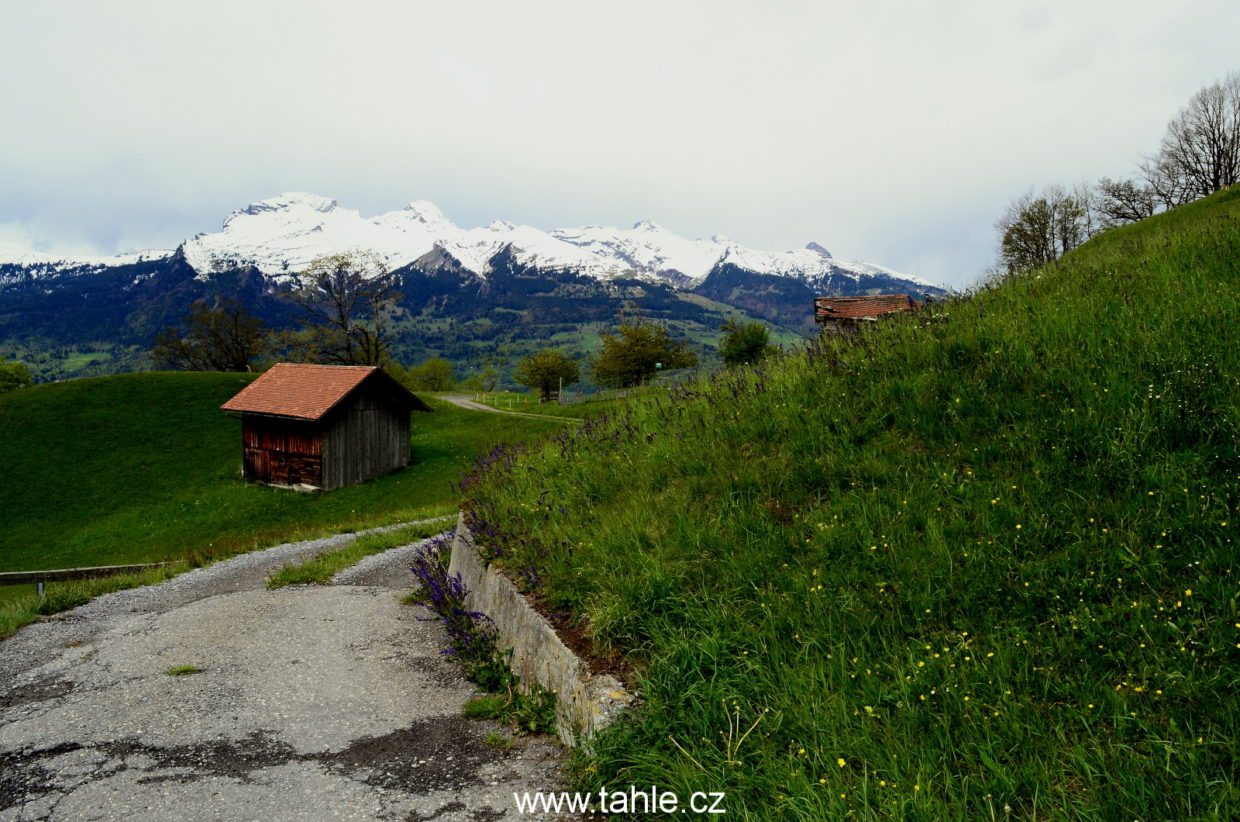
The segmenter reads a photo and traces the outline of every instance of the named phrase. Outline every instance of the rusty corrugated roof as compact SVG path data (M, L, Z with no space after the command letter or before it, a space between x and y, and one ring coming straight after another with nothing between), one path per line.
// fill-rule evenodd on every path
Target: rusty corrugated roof
M815 299L815 317L819 320L875 318L881 315L894 312L914 310L919 304L905 294L860 296L848 297L820 297Z
M312 420L320 419L356 388L377 372L408 396L410 407L429 411L427 406L375 366L333 366L310 364L278 363L220 407L225 411L253 413Z

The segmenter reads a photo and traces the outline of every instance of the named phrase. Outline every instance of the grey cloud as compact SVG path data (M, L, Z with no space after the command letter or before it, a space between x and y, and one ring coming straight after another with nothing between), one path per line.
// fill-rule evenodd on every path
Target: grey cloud
M498 216L545 227L591 223L626 225L646 216L687 236L726 233L751 247L792 248L816 239L840 256L865 259L960 286L973 280L993 257L990 223L1007 201L1033 184L1123 173L1156 144L1166 121L1197 87L1234 69L1240 6L1228 0L1095 2L785 3L287 3L4 3L0 53L0 236L23 235L46 247L91 245L105 252L173 243L199 230L214 230L229 210L286 189L316 191L369 213L397 208L409 199L431 199L460 223L485 223Z

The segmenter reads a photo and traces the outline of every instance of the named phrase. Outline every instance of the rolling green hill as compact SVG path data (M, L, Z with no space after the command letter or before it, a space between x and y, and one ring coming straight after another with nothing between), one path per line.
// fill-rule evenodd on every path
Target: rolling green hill
M454 512L457 499L453 484L472 458L497 443L538 436L564 427L553 421L473 413L433 400L434 413L414 415L412 441L415 465L382 479L325 494L304 494L245 483L240 478L240 423L217 408L252 377L244 374L145 373L41 385L0 396L0 513L0 571L144 562L195 555L220 556L299 537Z
M531 449L492 457L467 484L469 520L498 561L536 584L542 601L585 625L599 647L627 657L643 703L628 720L603 733L577 773L583 786L654 785L681 793L724 790L730 819L1227 819L1240 814L1234 746L1240 731L1240 566L1234 541L1240 518L1240 192L1233 190L1096 238L1054 266L886 323L854 342L832 339L758 369L743 370L628 405L610 418Z

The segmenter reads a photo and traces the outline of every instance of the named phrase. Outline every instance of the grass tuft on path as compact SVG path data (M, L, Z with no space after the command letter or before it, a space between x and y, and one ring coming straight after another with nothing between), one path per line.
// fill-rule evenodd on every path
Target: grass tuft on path
M501 391L490 392L477 395L479 403L500 410L554 417L580 419L596 416L617 410L632 398L666 390L666 386L659 385L635 388L620 392L604 392L597 397L586 397L576 402L564 404L553 402L539 403L537 394L529 392Z
M186 664L169 668L164 673L169 676L174 677L181 677L201 673L203 669L191 664Z
M303 562L289 565L272 574L267 581L267 588L271 589L300 584L328 584L335 574L356 564L366 557L415 542L439 534L452 527L455 517L447 516L433 521L360 537L350 542L342 548L322 554ZM413 586L413 578L411 574L409 585Z

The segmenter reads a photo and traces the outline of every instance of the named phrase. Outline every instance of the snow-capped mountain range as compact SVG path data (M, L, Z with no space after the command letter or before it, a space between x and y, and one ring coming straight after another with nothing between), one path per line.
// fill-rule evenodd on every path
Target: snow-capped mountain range
M252 266L279 285L287 281L319 255L356 251L374 252L393 270L447 254L466 272L485 280L494 256L507 248L522 266L548 271L571 272L603 281L626 277L661 282L683 289L700 285L715 268L728 264L755 274L795 278L811 286L843 280L857 282L871 278L902 281L910 289L940 290L933 283L867 263L837 259L816 242L791 251L755 251L717 234L709 239L687 239L646 220L628 229L594 226L547 231L499 220L482 227L464 228L453 223L435 204L415 200L403 209L368 218L323 196L294 192L256 202L229 215L219 232L199 234L170 251L147 251L108 258L60 256L0 244L0 264L25 269L28 275L74 268L99 269L170 257L179 252L201 278L223 269Z

